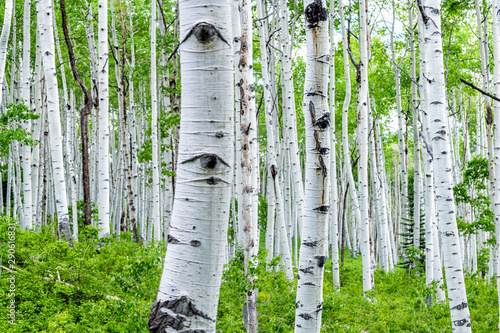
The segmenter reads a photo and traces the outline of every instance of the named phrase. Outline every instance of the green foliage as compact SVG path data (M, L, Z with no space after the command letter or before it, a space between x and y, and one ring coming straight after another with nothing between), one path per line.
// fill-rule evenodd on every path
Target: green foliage
M0 278L0 332L145 332L151 304L155 297L161 275L164 246L156 245L146 248L129 240L131 235L124 232L120 238L100 240L95 237L86 237L84 241L76 242L74 248L70 248L66 242L58 240L52 233L50 228L43 227L40 233L17 230L16 241L16 290L15 294L16 308L16 325L12 326L6 322L7 304L11 299L6 295L9 274L4 270ZM0 255L6 259L7 225L10 218L0 218Z
M489 179L488 159L478 156L474 156L472 160L468 161L463 174L464 180L453 188L456 202L464 204L472 210L469 214L473 213L474 220L470 223L466 222L465 216L459 216L457 220L457 224L460 232L465 235L478 234L479 230L494 233L494 218L491 206L491 199L488 194L488 188L487 183ZM495 244L495 240L493 236L489 241L491 244Z
M276 258L267 266L272 269L267 270L265 264L267 255L266 251L260 251L257 260L250 265L250 274L256 277L254 287L258 290L257 303L259 315L259 332L287 332L292 331L295 313L295 283L288 281L283 271L274 272L281 258ZM243 251L237 251L235 256L225 268L218 309L217 332L245 332L242 315L242 309L245 302L245 295L251 286L245 278L243 264Z
M165 251L164 244L152 244L146 248L131 241L130 233L122 233L121 238L110 238L99 241L93 236L76 243L73 249L52 234L51 228L44 226L40 232L27 232L16 228L16 288L15 292L16 310L16 326L7 323L9 281L10 273L4 269L0 277L0 332L146 332L150 308L155 298L162 271L162 261ZM446 303L427 305L426 301L435 294L436 285L426 286L424 277L407 274L405 270L399 269L394 273L375 272L376 289L370 294L371 302L362 296L362 258L354 259L347 256L340 272L342 286L340 290L332 286L331 261L326 261L325 276L322 332L451 332L449 309ZM291 332L294 328L296 281L289 282L282 271L275 271L279 258L274 259L268 271L264 265L266 254L263 250L251 272L256 276L255 285L258 291L259 332ZM244 276L242 252L238 253L225 269L218 308L217 332L244 332L242 313L245 291L250 287ZM494 332L498 321L498 308L496 283L490 284L476 276L466 276L466 285L474 332ZM6 267L8 232L7 225L14 220L7 217L0 217L0 254Z
M79 234L79 238L81 239L93 238L97 238L98 234L98 230L91 225L87 226L84 225L85 216L84 209L84 200L78 200L77 203L77 218ZM96 204L93 202L91 202L91 217L94 222L98 222L98 210ZM72 221L73 215L73 206L68 206L69 219Z
M35 142L32 138L29 132L21 127L21 122L27 121L40 118L39 116L29 111L28 107L22 103L18 104L8 104L6 112L0 115L0 156L8 156L9 144L14 141L27 145L34 146Z

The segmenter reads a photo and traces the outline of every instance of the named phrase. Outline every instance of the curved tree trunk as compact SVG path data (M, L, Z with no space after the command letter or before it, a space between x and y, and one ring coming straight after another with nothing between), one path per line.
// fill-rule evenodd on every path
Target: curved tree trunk
M231 12L229 0L206 0L202 7L197 0L179 0L181 37L180 49L182 98L181 127L177 173L177 181L168 247L164 262L163 272L156 301L151 310L149 328L151 332L173 332L198 331L215 332L217 309L226 242L232 177L233 145L233 77L231 37Z

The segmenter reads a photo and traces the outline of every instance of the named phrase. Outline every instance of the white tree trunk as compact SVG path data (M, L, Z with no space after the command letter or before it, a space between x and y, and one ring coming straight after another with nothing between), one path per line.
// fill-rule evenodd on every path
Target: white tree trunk
M242 220L238 222L243 229L243 245L245 274L248 281L252 286L255 278L249 272L249 267L256 258L259 246L258 213L258 196L259 188L258 184L259 170L259 164L257 130L258 130L255 105L255 89L253 81L253 46L252 23L252 9L250 0L239 0L241 32L238 69L236 77L237 85L239 89L240 103L239 111L240 119L241 151L241 158L239 162L242 177L241 200L237 205L242 212ZM246 305L243 310L246 317L246 330L250 333L257 332L258 328L257 310L256 306L257 298L257 290L251 287L246 294Z
M361 218L360 224L361 228L361 233L360 242L363 266L363 288L364 292L374 289L373 272L371 268L370 231L369 201L368 178L368 144L369 128L368 124L369 104L368 98L369 94L368 87L368 64L369 58L368 49L369 37L367 9L368 0L359 0L359 15L360 27L359 40L360 60L359 64L360 78L357 104L358 118L358 142L359 160L358 169L359 199Z
M331 138L330 161L330 186L331 190L330 201L330 240L331 248L332 270L332 282L335 287L340 287L340 273L338 230L338 190L337 167L337 161L336 156L337 152L336 143L337 143L335 118L335 56L335 40L334 36L335 32L334 21L335 14L334 1L330 0L330 7L329 33L330 37L330 78L329 82L330 86L329 97L329 104L331 125Z
M495 225L496 249L496 255L497 259L496 264L496 280L498 292L498 301L500 305L500 219L500 103L494 100L493 105L494 112L495 142L494 150L495 152L495 162L494 167L495 169L493 205L493 209ZM493 92L496 97L500 97L500 11L500 0L492 0L493 24L493 39L494 61L493 88ZM498 327L500 331L500 321Z
M446 97L443 60L440 12L441 8L439 0L423 0L420 9L424 23L423 36L424 42L422 46L424 50L426 63L425 76L428 80L428 86L426 106L429 114L431 144L435 159L434 168L436 180L435 191L440 231L442 235L442 242L449 303L453 330L457 332L471 332L470 314L468 306L461 260L461 252L455 212L456 208L452 189L453 183L452 166L451 161L452 155L448 145L450 137L447 122Z
M150 224L152 223L154 230L154 240L159 242L162 238L162 227L160 221L160 177L158 155L158 105L157 82L156 78L157 74L156 65L156 28L157 24L156 5L156 1L151 1L151 16L150 35L151 61L150 85L151 99L151 128L152 150L152 168L153 172L152 195L152 207Z
M98 67L99 95L99 104L98 135L99 139L98 158L98 187L97 198L99 233L99 238L110 236L110 185L109 158L109 84L108 30L108 4L107 0L99 0L98 11L98 46L99 62Z
M4 84L5 78L5 67L7 56L7 49L9 38L11 26L12 17L13 9L13 0L6 0L5 4L4 12L4 16L2 30L0 37L0 88ZM0 89L0 109L2 106L3 89Z
M156 301L152 307L149 328L167 332L200 331L215 332L216 316L227 235L227 223L229 215L230 185L232 180L233 142L233 82L231 37L231 13L229 0L221 1L207 0L202 7L197 0L179 0L181 37L180 49L182 98L181 127L177 173L177 180L168 249L164 262L164 269Z
M21 80L22 84L22 98L26 107L31 110L30 96L31 98L30 89L31 84L30 57L31 42L30 39L30 24L31 20L30 16L31 2L26 0L24 4L23 27L23 49L22 72L22 76ZM24 215L24 229L30 229L33 227L32 196L31 191L32 186L31 181L31 147L28 145L22 145L22 153L23 183L24 203L23 207ZM26 120L23 124L23 129L29 133L31 133L31 123Z
M328 107L329 42L328 10L324 1L306 0L304 4L305 12L307 50L303 105L306 132L305 203L304 207L305 217L303 221L299 259L299 265L295 323L295 332L319 332L321 327L321 321L323 298L323 286L324 266L328 249L328 227L330 203L329 197L330 147L330 113Z
M55 53L54 38L52 22L52 6L50 0L40 0L36 2L38 25L38 31L40 35L40 42L42 50L43 63L47 92L47 102L49 130L49 135L54 186L56 201L57 215L60 235L64 235L72 247L73 240L69 222L64 166L62 140L61 121L59 105L59 96L57 78L55 63Z
M353 204L353 208L355 211L355 216L354 225L361 222L361 216L357 191L353 176L351 158L349 146L348 125L348 117L349 107L351 100L351 87L350 72L349 57L347 47L348 40L344 17L343 4L343 0L338 0L341 26L342 31L343 49L344 71L346 93L343 105L342 120L342 140L345 170L348 179L349 187ZM353 245L354 256L357 257L357 246ZM354 236L354 245L356 242L356 236ZM353 228L354 233L357 228Z

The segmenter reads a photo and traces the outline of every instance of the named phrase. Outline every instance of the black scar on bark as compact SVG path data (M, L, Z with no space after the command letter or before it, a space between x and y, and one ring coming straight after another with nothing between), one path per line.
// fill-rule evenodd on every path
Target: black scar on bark
M277 174L277 171L275 165L271 165L270 170L271 168L271 174L274 181Z
M453 324L456 326L464 326L467 322L468 320L464 318L465 319L457 320L453 321ZM466 326L469 327L469 325Z
M206 44L213 40L216 35L217 35L217 31L213 25L206 23L199 23L193 28L193 32L199 43Z
M324 206L319 206L313 209L314 210L318 212L319 213L326 214L329 210L329 206L327 205L322 205Z
M215 137L220 138L222 138L226 135L225 134L223 131L219 131L215 133Z
M169 234L167 237L167 242L170 244L175 244L179 243L179 240Z
M317 263L318 267L323 267L326 261L326 256L315 256L315 259L317 259Z
M212 185L217 185L220 181L221 183L222 179L215 177L211 177L207 179L206 180L207 184Z
M201 157L200 158L200 163L203 168L210 169L214 169L217 164L217 160L218 160L217 156L214 154L206 154Z
M327 112L321 116L315 123L315 126L317 126L322 129L326 129L330 124L330 114L331 113Z
M180 331L185 327L184 322L186 319L185 317L199 316L208 320L213 321L211 318L196 308L192 301L185 296L179 298L165 301L155 301L151 309L148 324L149 329L151 333L157 333L164 332L169 326L178 331ZM197 331L188 330L184 332L196 332L200 333L205 331L195 330Z
M219 162L229 167L230 165L217 155L212 153L203 153L189 158L181 162L181 164L183 164L194 161L198 159L200 159L200 163L203 168L206 168L213 169L217 163L218 162Z
M328 12L326 8L322 6L322 1L320 0L315 0L315 1L307 6L305 10L305 16L306 20L309 24L308 26L309 28L313 28L317 27L319 22L322 21L326 21L328 18Z
M325 164L322 156L320 155L318 156L319 166L315 169L317 170L321 170L324 177L327 177L327 168Z
M303 268L298 270L306 274L313 274L312 269L313 269L312 265L311 267Z
M199 247L201 244L202 243L198 240L194 240L190 241L191 246L195 247Z
M329 148L323 147L321 147L321 143L319 139L319 132L315 130L314 133L315 146L315 150L321 155L324 155L328 153L329 152Z
M306 320L308 320L314 317L307 313L302 313L297 316L299 316L305 319Z
M179 333L206 333L206 331L205 330L195 329L196 330L188 329L190 330L186 330Z
M301 244L309 247L314 247L318 245L318 241L306 241Z
M305 283L304 284L304 285L308 285L315 286L315 284L311 282L307 282Z
M462 303L450 308L451 309L456 309L460 310L464 309L468 307L468 303L466 302L462 302Z
M251 123L250 122L246 128L244 126L240 127L242 128L240 129L242 134L247 135L248 135L251 127Z

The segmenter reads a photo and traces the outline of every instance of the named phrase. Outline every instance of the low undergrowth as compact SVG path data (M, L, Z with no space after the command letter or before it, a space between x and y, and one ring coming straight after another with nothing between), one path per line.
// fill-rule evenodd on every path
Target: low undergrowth
M72 248L52 235L50 227L37 232L16 231L15 254L16 262L10 272L8 262L8 218L0 218L0 254L3 267L0 278L0 332L146 332L150 307L155 298L162 271L162 261L164 254L164 244L152 244L147 248L132 242L129 234L124 234L119 238L97 240L93 231L89 232ZM362 294L362 283L361 259L347 257L341 270L341 289L332 288L331 261L326 262L322 332L451 332L449 311L445 303L426 305L426 300L436 291L426 286L424 277L411 275L399 268L393 273L387 274L379 270L375 274L376 290L369 295L370 302ZM262 263L252 268L252 272L257 278L254 286L259 289L258 304L260 332L293 332L295 293L295 282L287 281L284 273L266 269ZM248 287L243 274L241 255L237 255L225 269L219 305L217 332L244 332L242 313L245 291ZM480 278L467 276L466 280L473 332L492 332L497 330L498 318L498 304L495 284L486 282ZM14 299L16 310L15 325L9 324L10 279L14 274L16 278ZM266 257L262 254L259 261Z

